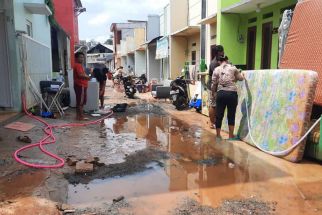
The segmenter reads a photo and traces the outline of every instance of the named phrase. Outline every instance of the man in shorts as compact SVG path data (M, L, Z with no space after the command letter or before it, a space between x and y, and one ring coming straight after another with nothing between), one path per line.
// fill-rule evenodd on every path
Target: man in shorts
M74 80L74 88L76 96L76 120L86 120L83 113L83 108L87 101L87 92L88 82L90 78L85 72L85 70L83 66L84 60L85 62L85 57L84 53L79 52L75 54L75 64L73 68Z

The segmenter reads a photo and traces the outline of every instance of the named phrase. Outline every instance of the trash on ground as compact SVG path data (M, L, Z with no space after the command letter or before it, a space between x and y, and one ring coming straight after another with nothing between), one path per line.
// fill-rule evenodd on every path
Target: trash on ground
M113 198L113 203L116 203L121 201L125 199L125 197L124 196L120 196L118 197L114 199Z
M18 141L26 143L32 143L32 141L30 137L26 136L18 136L17 139Z
M122 103L124 104L117 104L112 108L113 112L125 112L128 105L127 103Z
M209 158L207 159L199 160L196 162L200 165L205 165L210 166L215 165L219 162L215 159L213 158Z
M89 163L86 163L83 161L79 162L76 163L76 168L75 172L78 173L90 173L94 171L94 165Z
M66 159L67 164L70 166L75 166L78 161L79 160L73 157L70 157Z
M5 126L4 127L8 129L16 130L24 132L26 132L34 128L35 126L35 125L28 123L18 122L14 122L12 123L11 123Z
M229 163L228 165L230 169L231 169L235 168L235 164L233 163Z

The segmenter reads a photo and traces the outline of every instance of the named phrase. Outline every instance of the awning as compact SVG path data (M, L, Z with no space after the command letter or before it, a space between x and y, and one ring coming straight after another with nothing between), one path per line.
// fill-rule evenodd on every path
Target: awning
M203 25L212 24L217 22L217 13L214 14L209 16L201 20L198 24Z
M30 12L30 13L35 14L45 15L48 16L52 15L52 11L50 9L46 4L42 3L24 3L24 8Z
M276 4L276 3L284 1L285 0L269 0L271 1L263 0L245 0L241 1L228 7L222 9L222 13L236 13L245 14L256 11L256 9L260 8L260 9Z
M172 36L190 36L195 34L200 33L200 26L188 26L172 34Z
M163 37L161 36L159 36L149 41L146 41L145 45L146 44L148 45L154 43L161 38Z
M139 46L136 50L137 51L145 51L146 49L146 44L143 44Z
M167 58L169 54L169 46L168 37L164 37L162 38L157 41L156 58L156 59L160 59Z

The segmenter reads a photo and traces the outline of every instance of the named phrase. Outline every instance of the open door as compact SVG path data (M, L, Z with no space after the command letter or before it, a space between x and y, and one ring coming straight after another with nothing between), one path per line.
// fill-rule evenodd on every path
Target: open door
M262 51L261 68L264 69L270 69L271 67L271 61L272 43L272 38L273 24L272 22L268 22L268 23L263 24L262 29Z
M247 70L254 70L255 68L255 60L256 42L256 35L257 27L256 26L248 28L247 41Z

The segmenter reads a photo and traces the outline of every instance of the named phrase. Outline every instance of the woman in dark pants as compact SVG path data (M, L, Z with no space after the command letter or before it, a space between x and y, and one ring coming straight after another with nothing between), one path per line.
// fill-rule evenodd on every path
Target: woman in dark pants
M213 74L212 79L212 92L217 92L216 99L216 125L217 137L221 139L221 130L225 109L227 108L228 112L227 117L228 117L229 133L229 139L235 139L234 134L235 120L236 110L238 103L238 98L236 82L244 80L244 75L234 66L228 64L228 57L220 57L219 60L220 66L216 68Z

